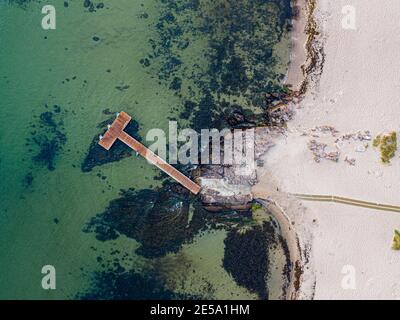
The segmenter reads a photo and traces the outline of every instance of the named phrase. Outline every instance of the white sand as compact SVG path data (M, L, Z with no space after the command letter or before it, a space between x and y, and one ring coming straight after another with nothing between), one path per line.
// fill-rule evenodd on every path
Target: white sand
M284 192L335 195L389 204L400 205L400 161L398 152L390 165L383 165L380 161L378 151L371 146L364 152L356 152L355 148L362 148L365 142L351 140L340 145L341 156L338 163L326 160L316 163L307 145L311 139L327 143L335 151L334 137L321 134L316 139L310 136L310 129L316 126L330 125L339 131L338 136L368 129L373 137L383 131L400 131L400 34L398 25L400 20L400 0L353 0L349 1L329 0L318 0L317 17L320 22L326 58L322 75L319 82L312 85L302 102L298 105L294 119L288 125L288 133L266 154L264 169L259 172L260 184L254 188L258 191L279 189L278 201L284 201ZM306 211L288 208L289 203L280 203L295 222L300 236L305 242L310 241L312 261L309 265L316 279L315 299L400 299L400 252L391 250L394 229L400 229L400 214L373 210L331 203L300 202L293 207L304 206ZM341 27L342 7L349 4L356 8L357 30L346 30ZM355 268L355 289L342 289L343 268L346 264ZM355 166L351 166L343 160L347 157L356 161ZM308 136L302 136L301 132L306 132Z

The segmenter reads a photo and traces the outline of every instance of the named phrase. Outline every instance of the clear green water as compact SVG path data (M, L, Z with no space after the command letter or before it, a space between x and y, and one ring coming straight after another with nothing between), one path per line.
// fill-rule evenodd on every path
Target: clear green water
M160 2L156 0L112 0L104 2L106 7L93 13L83 9L82 1L70 1L67 9L60 0L52 1L57 11L57 30L47 31L41 29L41 4L31 0L24 4L0 0L0 179L1 183L0 218L0 299L56 299L73 298L91 286L91 273L105 269L103 265L120 258L120 263L127 269L157 269L159 274L164 274L172 290L196 295L201 293L206 283L213 284L212 298L256 298L256 294L237 284L222 266L226 231L212 230L198 235L191 244L184 244L181 250L158 259L147 259L133 253L139 245L135 240L122 236L113 241L99 242L94 234L81 231L88 221L106 208L110 201L118 197L120 189L137 188L154 188L161 183L153 178L158 172L141 158L129 158L83 173L80 167L92 139L98 132L97 124L108 118L102 111L108 108L113 111L125 110L139 121L142 137L151 128L167 129L169 117L178 118L183 109L181 97L156 78L157 59L150 68L144 68L139 61L153 52L148 40L159 36L155 27L160 15ZM55 170L49 171L47 167L31 160L38 146L26 141L33 138L32 132L41 131L39 117L44 112L52 110L54 104L63 110L54 117L63 123L59 128L66 137L66 142L55 158ZM181 56L184 65L196 60L201 69L208 62L203 53L209 43L199 36ZM41 267L48 264L54 265L57 272L57 289L49 291L41 289ZM177 266L185 265L181 262L186 260L197 273L190 277L182 277L188 270L177 270ZM182 89L184 95L192 94L189 89L193 81L187 78ZM128 90L119 91L114 87L128 85ZM27 173L33 178L31 186L26 183ZM107 177L104 181L98 177L98 172ZM144 12L149 15L145 19L141 16ZM97 35L101 41L92 40ZM98 256L104 260L99 264ZM118 247L119 253L112 253ZM131 258L123 260L124 255Z

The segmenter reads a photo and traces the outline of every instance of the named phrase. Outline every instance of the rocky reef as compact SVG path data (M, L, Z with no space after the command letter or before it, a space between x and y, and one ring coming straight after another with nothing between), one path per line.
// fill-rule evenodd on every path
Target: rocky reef
M141 246L136 253L148 258L160 257L169 252L176 252L182 244L189 241L201 230L211 223L214 217L204 209L198 199L189 197L188 191L176 184L167 183L164 187L157 190L144 189L136 191L129 190L121 192L121 197L112 201L106 210L92 219L85 228L85 232L95 232L97 240L105 241L115 239L121 234L140 242Z
M291 27L292 8L289 0L249 1L242 0L231 2L222 1L174 0L164 0L160 7L161 13L156 28L159 36L148 40L153 52L139 60L145 69L179 97L184 107L181 117L191 121L191 127L196 130L213 127L220 129L226 127L251 127L261 124L271 123L268 109L290 97L290 90L281 83L285 72L280 60L289 59L281 56L276 47L282 40ZM188 59L198 42L205 42L209 44L200 54L198 59Z

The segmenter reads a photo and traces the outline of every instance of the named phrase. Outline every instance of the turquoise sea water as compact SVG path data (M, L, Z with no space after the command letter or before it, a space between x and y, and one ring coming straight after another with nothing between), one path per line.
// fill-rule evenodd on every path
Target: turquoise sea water
M157 179L159 173L144 160L136 157L129 157L82 172L81 168L93 138L101 131L97 125L111 117L112 112L127 111L139 124L139 133L143 138L151 127L167 130L169 119L177 119L182 126L191 125L197 128L228 125L220 119L234 109L243 111L255 121L263 121L262 97L265 92L284 90L279 84L286 69L289 46L285 27L289 18L288 1L213 1L108 0L103 4L80 1L51 1L56 8L57 30L42 30L41 1L0 1L0 139L1 143L0 160L1 197L0 220L0 299L16 299L115 298L113 290L127 291L123 298L159 297L164 298L202 297L234 299L259 297L259 290L246 284L246 270L240 275L229 269L227 246L235 246L227 242L227 234L234 238L236 230L204 226L174 247L154 256L140 250L144 240L138 233L123 232L114 225L118 236L100 240L98 228L88 228L93 218L106 212L110 202L121 197L121 190L132 188L147 195L168 179ZM278 297L282 284L279 272L284 266L283 254L277 241L275 258L269 262L270 276L265 278L270 298ZM57 273L57 289L48 291L41 288L41 270L44 265L54 265ZM176 205L168 201L162 203L162 208ZM148 221L141 222L139 228L147 229ZM168 229L159 228L154 232L169 233ZM191 201L188 218L193 213Z

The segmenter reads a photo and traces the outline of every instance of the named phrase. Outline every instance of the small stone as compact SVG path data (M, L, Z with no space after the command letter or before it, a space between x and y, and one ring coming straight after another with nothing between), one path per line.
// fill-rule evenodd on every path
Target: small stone
M86 8L90 7L91 3L91 1L89 0L85 0L83 6L84 4L85 9Z
M345 160L345 162L351 166L355 166L356 162L356 159L352 158L350 158L346 157Z
M360 152L361 153L366 151L367 150L365 146L363 145L358 145L355 149L356 152Z

